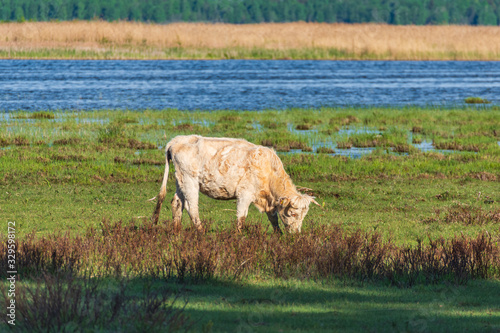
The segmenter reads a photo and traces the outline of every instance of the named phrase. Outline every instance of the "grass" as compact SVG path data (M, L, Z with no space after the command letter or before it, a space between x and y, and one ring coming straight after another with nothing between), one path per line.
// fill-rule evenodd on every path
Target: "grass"
M260 281L251 283L193 286L189 296L191 300L185 311L197 317L208 317L213 324L214 331L225 332L236 330L260 332L278 331L315 332L358 332L364 330L375 332L398 331L407 331L450 332L468 330L474 332L498 330L498 301L493 293L498 293L498 282L472 282L468 287L459 287L446 285L420 287L409 289L389 288L383 285L339 280L314 281L302 280L280 280L270 282Z
M500 181L499 109L481 106L477 108L325 109L248 112L231 111L181 112L176 110L49 112L54 117L39 117L27 112L0 113L0 221L16 221L18 262L23 292L50 300L47 290L55 290L52 297L73 291L67 299L79 299L90 307L76 308L65 316L51 315L47 308L27 300L19 309L19 323L25 331L37 331L33 323L58 318L70 319L44 323L44 330L71 329L72 321L94 330L112 330L127 324L158 329L205 331L362 331L498 331L500 323L498 242L500 235ZM194 132L202 135L244 137L250 141L290 151L278 153L293 182L315 197L322 207L312 207L304 222L301 236L276 238L266 217L251 206L244 234L235 234L235 203L200 197L200 216L209 227L206 235L196 235L186 213L183 217L183 230L179 235L170 233L170 205L163 210L159 227L147 223L155 204L146 200L158 193L164 166L164 145L172 136ZM95 326L84 320L114 299L118 309L112 322L97 318ZM376 140L372 152L358 159L339 155L338 150L356 151L366 142ZM422 152L412 145L419 140L431 141L436 146L449 143L448 151ZM317 147L335 148L334 156L316 153ZM168 185L168 196L173 196L175 185L172 171ZM100 291L91 298L88 290ZM296 129L307 123L309 129Z
M475 209L493 211L500 200L494 192L499 176L500 149L497 128L499 114L498 110L370 109L324 109L252 112L206 112L184 113L173 110L135 113L118 111L72 112L56 112L53 119L29 119L29 113L17 112L0 122L2 148L0 152L0 182L6 190L0 194L5 204L0 216L5 219L19 214L23 232L36 231L45 234L56 228L71 229L81 233L87 227L98 225L104 216L126 221L150 214L151 204L144 201L157 193L163 171L165 143L175 135L195 132L205 135L244 137L253 142L274 147L278 150L306 152L280 155L287 171L297 184L310 188L326 205L319 223L341 223L346 226L359 224L366 228L376 228L379 220L389 224L382 231L385 237L395 232L397 242L415 242L415 235L429 233L437 237L446 227L448 236L461 229L455 225L434 227L418 222L433 217L434 209L445 209L451 202L435 200L434 196L444 192L460 193L464 203ZM368 137L382 141L372 152L358 159L309 152L315 145L327 149L340 145L335 153L348 142L354 149L365 145L361 139ZM411 144L416 125L421 127L419 137L433 141L439 150L441 142L457 142L478 147L472 151L464 151L455 146L447 146L449 153L420 151ZM234 209L233 204L201 199L205 206L215 205L218 209L208 209L205 215L207 220L233 221L223 209ZM317 131L295 131L295 126L304 122L304 117ZM333 124L346 124L330 134L323 133ZM399 234L401 218L409 223L407 231ZM386 125L386 131L377 134L363 133ZM275 128L267 128L271 123L270 119L280 119ZM173 193L174 180L171 174L168 193ZM425 184L439 192L431 195ZM258 214L250 213L253 218L264 219ZM475 200L480 191L485 199ZM260 124L262 130L256 130L255 124ZM124 203L134 209L124 209Z
M128 280L118 278L114 280L97 278L87 271L82 278L71 272L57 272L50 274L46 272L42 272L41 276L35 277L18 286L16 298L16 311L17 319L16 330L23 332L59 332L87 330L140 332L145 330L149 332L184 331L194 324L183 311L183 306L179 309L173 306L177 303L186 303L179 300L182 296L162 286L153 288L151 281L144 281L141 292L133 291ZM5 289L0 286L4 298L6 298Z
M394 26L382 24L328 24L296 22L288 23L245 24L241 25L192 23L150 24L135 22L72 21L68 22L32 22L0 24L0 58L61 59L347 59L370 60L499 60L500 54L495 45L499 45L499 27L455 26Z
M454 332L466 330L473 332L494 332L498 330L498 317L499 311L497 295L500 289L498 281L471 281L466 287L447 284L440 285L418 286L411 288L388 287L384 284L334 279L313 281L298 279L244 282L208 282L201 284L190 284L187 288L175 283L158 280L152 284L146 280L132 279L125 293L129 300L146 299L143 285L149 285L157 290L167 290L182 295L178 302L178 308L182 308L184 299L189 299L182 313L191 321L195 321L192 331L199 332L226 332L241 330L260 332L278 331L317 332L357 332L366 329L377 332L388 331L405 331ZM106 295L112 295L120 290L120 284L109 278L106 282ZM121 317L124 323L131 327L135 322Z

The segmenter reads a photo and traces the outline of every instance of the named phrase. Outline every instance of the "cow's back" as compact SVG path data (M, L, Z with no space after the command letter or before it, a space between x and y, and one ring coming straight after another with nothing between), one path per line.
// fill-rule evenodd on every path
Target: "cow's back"
M184 160L188 159L193 164L201 164L196 162L201 162L202 165L213 158L225 148L230 146L241 149L250 149L257 146L243 139L221 138L209 138L196 135L190 135L188 136L176 136L167 144L166 151L172 158L175 156Z
M251 176L248 171L251 166L251 155L260 149L268 149L253 144L241 139L223 138L209 138L193 135L189 136L180 136L176 137L170 141L167 147L167 151L170 155L175 167L177 180L182 183L187 176L197 181L201 192L213 198L220 199L232 199L236 197L239 186L247 186L251 179L243 179L247 176Z

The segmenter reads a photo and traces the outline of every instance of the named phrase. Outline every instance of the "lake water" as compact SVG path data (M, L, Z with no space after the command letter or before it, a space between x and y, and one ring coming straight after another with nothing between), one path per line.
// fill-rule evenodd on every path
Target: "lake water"
M463 105L465 97L478 96L487 99L498 105L500 101L500 62L410 61L275 61L237 60L203 61L124 61L0 60L0 110L46 110L69 109L85 110L98 109L129 109L133 110L173 108L183 110L213 110L222 109L245 110L282 109L293 107L316 108L324 106L374 106L437 105L450 106Z

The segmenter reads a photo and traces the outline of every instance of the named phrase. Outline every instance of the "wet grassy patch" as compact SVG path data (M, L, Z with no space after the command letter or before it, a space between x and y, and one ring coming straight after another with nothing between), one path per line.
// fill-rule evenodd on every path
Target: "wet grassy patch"
M16 113L0 115L0 220L16 222L23 292L39 297L39 308L29 301L24 303L25 331L33 331L33 314L63 321L44 321L45 332L52 323L70 331L75 323L91 328L87 320L100 312L111 318L108 325L96 317L94 330L130 325L154 330L233 331L243 330L262 331L295 330L299 331L366 330L385 331L389 326L399 331L496 330L498 314L499 267L500 157L500 113L498 109L380 108L352 109L325 108L316 110L184 112L174 110L54 112L54 119L32 119ZM200 215L207 227L206 235L196 234L186 213L182 218L182 233L172 233L169 204L163 209L159 226L148 223L155 204L146 200L157 194L164 170L164 146L174 135L194 133L210 136L242 137L252 142L274 147L295 184L315 197L322 207L312 206L304 221L302 235L275 236L266 216L251 206L243 234L235 233L235 203L200 197ZM58 303L59 318L47 316L48 290L65 302ZM175 192L175 182L171 171L167 188L168 198ZM347 151L364 153L354 157L339 155ZM424 152L417 142L433 147ZM460 150L452 144L478 148ZM296 129L301 124L311 124L308 129ZM86 268L91 268L95 276L89 278ZM373 144L368 148L359 148L366 142ZM321 146L328 154L316 153ZM88 302L89 308L76 306ZM107 309L97 312L99 304Z
M139 179L151 181L158 177L150 167L158 167L164 160L161 148L175 135L195 133L210 136L242 137L252 142L272 147L279 152L291 154L282 156L287 171L299 180L316 181L331 179L377 177L382 174L389 177L468 177L476 175L483 177L485 173L497 178L500 150L497 124L500 119L499 110L476 110L420 109L410 108L390 110L374 108L370 109L330 109L310 110L292 109L284 111L242 112L231 111L186 113L173 110L149 110L135 114L119 111L71 112L54 113L55 119L18 119L14 113L0 121L0 141L3 151L0 167L3 176L0 180L4 184L16 181L28 183L61 182L90 183L96 178L117 182L135 182ZM314 124L314 130L295 130L296 124ZM332 122L341 126L337 131L329 131ZM323 156L315 153L323 150L334 156ZM335 157L341 155L349 156L347 162ZM309 157L293 156L298 153L309 153ZM47 162L67 161L67 165ZM115 163L115 157L117 161L123 160L131 163ZM138 170L134 165L142 165ZM74 161L79 165L70 165Z

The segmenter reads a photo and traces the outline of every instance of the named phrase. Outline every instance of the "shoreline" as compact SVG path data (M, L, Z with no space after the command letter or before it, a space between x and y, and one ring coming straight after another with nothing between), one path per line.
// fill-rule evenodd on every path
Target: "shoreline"
M190 59L184 58L111 58L67 58L45 57L36 58L26 57L8 58L10 57L0 57L0 61L7 60L23 60L46 61L240 61L244 60L251 61L341 61L348 62L346 61L367 62L413 62L500 62L500 59L476 59L472 60L468 59L424 59L420 60L406 59L358 59L354 58L336 59L298 59L276 58L240 58L236 59L216 58L194 58Z
M92 56L75 56L73 55L61 56L59 50L40 50L41 55L32 55L2 56L3 50L0 48L0 60L68 60L99 61L105 60L114 61L120 60L125 61L210 61L233 60L273 61L358 61L373 62L377 61L392 62L500 62L500 56L497 58L479 58L457 57L428 57L406 58L382 57L323 57L319 58L299 57L215 57L199 57L195 56L189 57L174 57L168 56L162 57L152 56L148 57L147 54L141 54L141 56L135 56L111 55L104 53L97 53Z

